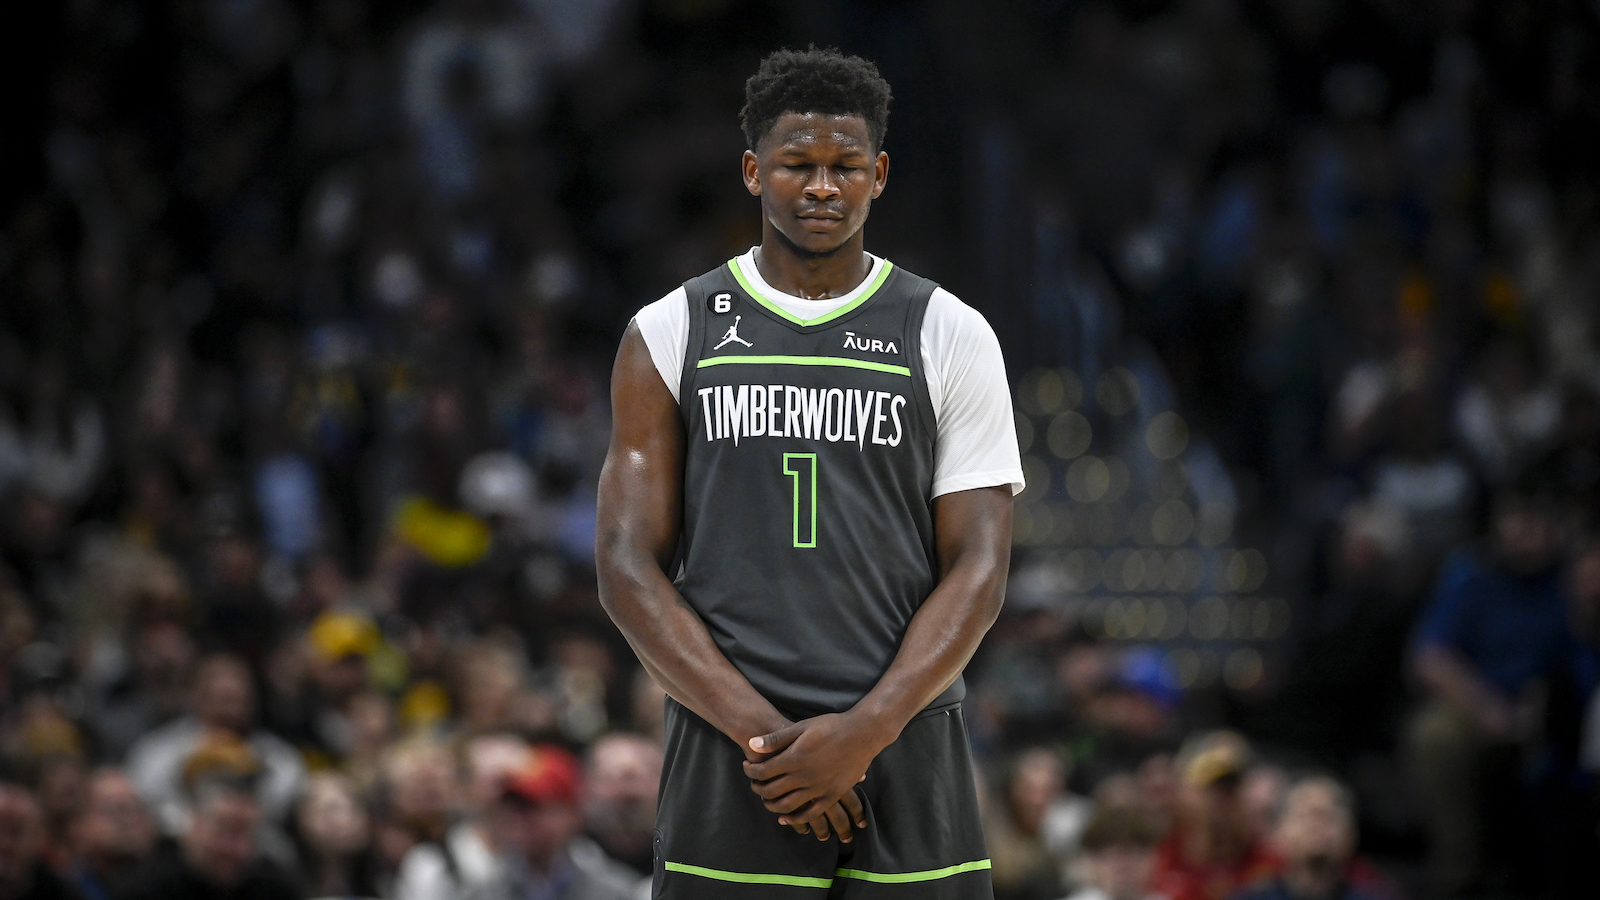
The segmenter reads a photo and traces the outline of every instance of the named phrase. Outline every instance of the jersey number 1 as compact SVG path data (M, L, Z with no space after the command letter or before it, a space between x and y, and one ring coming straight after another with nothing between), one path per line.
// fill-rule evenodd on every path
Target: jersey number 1
M817 453L784 453L783 458L783 473L793 479L793 547L798 548L815 548L817 533Z

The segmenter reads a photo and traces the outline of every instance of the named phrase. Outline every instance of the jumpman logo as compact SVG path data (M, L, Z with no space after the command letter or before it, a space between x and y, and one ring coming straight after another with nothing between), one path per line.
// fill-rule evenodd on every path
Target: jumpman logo
M737 327L742 316L736 316L735 321L730 327L721 341L712 349L717 350L731 342L736 342L747 347L753 347L752 343L741 338L737 332Z

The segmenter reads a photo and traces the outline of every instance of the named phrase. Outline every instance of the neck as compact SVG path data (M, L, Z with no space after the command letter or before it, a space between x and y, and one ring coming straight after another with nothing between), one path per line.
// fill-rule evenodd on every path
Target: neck
M864 235L860 229L841 246L826 253L813 253L795 245L784 234L768 224L763 228L763 241L756 255L757 268L765 282L778 291L809 300L820 300L841 297L858 287L870 271L870 262L864 250Z

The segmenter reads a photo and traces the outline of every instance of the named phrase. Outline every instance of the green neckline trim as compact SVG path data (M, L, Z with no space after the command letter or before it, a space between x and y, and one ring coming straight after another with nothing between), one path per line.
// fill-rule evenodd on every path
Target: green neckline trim
M818 888L829 888L833 882L833 878L826 878L769 874L733 872L667 861L664 865L665 870L699 876L720 881L750 884L763 884Z
M893 265L889 260L884 259L878 273L856 299L830 312L812 319L802 319L794 315L775 302L763 295L745 276L736 258L728 261L727 266L743 289L753 298L770 311L786 320L802 326L811 326L825 323L843 316L857 308L871 298L882 285L889 275Z
M904 873L874 873L861 870L841 868L835 871L836 877L853 879L886 884L901 884L937 880L968 872L991 869L991 859L982 859L937 869Z
M754 356L746 355L740 356L730 355L705 358L698 361L696 368L730 364L759 364L825 366L856 368L882 372L910 377L912 373L908 367L857 359L840 357L804 356Z
M834 878L734 872L668 861L663 864L666 871L678 872L728 882L751 884L764 884L816 888L827 888L832 886ZM884 884L902 884L938 880L969 872L991 869L991 859L982 859L937 869L903 873L875 873L857 869L839 868L834 873L835 878L844 878Z

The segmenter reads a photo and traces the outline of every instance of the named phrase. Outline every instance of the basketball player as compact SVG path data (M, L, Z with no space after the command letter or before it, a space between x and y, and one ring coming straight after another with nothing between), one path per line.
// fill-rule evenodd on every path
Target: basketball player
M772 54L745 86L743 182L761 202L762 244L641 309L625 333L613 372L614 432L600 487L597 550L602 603L669 698L653 892L656 898L992 898L961 701L961 671L1000 609L1008 566L1013 493L1023 486L1008 389L998 342L983 317L934 284L864 251L863 223L887 181L889 159L882 149L891 92L871 62L816 49Z

